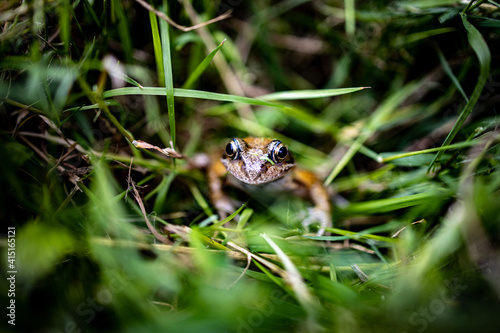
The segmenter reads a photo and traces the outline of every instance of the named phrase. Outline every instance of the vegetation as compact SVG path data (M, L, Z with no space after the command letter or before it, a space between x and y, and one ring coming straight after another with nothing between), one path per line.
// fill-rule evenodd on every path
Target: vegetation
M500 141L498 112L500 84L500 6L495 1L309 1L305 0L259 1L32 0L5 0L0 3L0 59L1 173L2 273L14 280L2 280L2 308L15 302L14 321L8 308L1 323L3 331L70 332L149 332L153 331L190 332L370 332L486 331L498 324L500 305ZM321 238L300 226L311 203L297 197L264 203L237 193L244 204L230 217L221 221L209 199L206 175L189 161L198 154L221 150L231 137L266 136L285 141L301 166L316 172L332 192L334 226Z

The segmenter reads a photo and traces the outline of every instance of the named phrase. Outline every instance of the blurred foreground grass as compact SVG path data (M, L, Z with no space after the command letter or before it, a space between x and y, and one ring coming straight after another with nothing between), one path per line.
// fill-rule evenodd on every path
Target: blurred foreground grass
M191 332L332 331L396 331L401 332L488 331L497 324L500 307L500 187L498 114L500 79L498 63L500 22L499 5L492 1L403 1L387 3L380 1L179 1L5 1L0 2L1 191L2 234L7 235L8 227L15 227L15 260L8 261L9 237L2 238L2 273L17 270L13 296L10 281L2 278L2 304L5 308L15 299L15 327L4 314L1 331L70 332L105 331L149 332L158 330ZM170 147L186 156L222 148L230 137L271 136L286 142L301 165L317 172L334 193L334 226L327 237L315 237L299 227L308 203L298 199L280 199L269 205L251 200L240 210L238 226L224 228L209 200L204 172L190 169L187 162L133 147L132 140L142 140L161 147ZM219 21L189 29L178 29L172 22L187 27L218 17ZM220 16L232 9L231 17Z

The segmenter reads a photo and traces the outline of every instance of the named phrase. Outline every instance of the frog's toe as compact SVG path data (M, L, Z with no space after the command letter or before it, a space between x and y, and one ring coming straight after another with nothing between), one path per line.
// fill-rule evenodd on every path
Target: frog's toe
M318 236L322 236L325 232L325 228L330 227L332 226L331 217L329 213L329 212L315 208L312 208L308 209L308 216L302 221L302 225L306 228L310 225L316 223L318 223L320 228L319 229L316 235Z

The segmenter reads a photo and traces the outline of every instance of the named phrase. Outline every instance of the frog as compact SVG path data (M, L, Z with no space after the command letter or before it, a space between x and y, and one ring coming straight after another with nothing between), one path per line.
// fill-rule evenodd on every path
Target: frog
M233 138L226 145L222 155L218 154L213 157L208 167L209 197L222 219L237 208L234 202L224 190L226 184L230 185L257 196L264 191L279 195L284 192L309 199L314 205L309 211L309 215L302 220L302 225L307 229L312 223L319 223L319 228L316 235L320 236L325 233L325 228L332 227L330 197L327 189L316 175L312 172L298 167L288 147L280 140L262 137L249 137L245 138Z

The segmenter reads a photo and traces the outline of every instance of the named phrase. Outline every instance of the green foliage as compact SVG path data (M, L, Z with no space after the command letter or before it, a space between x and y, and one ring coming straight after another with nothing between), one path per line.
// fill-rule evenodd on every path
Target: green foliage
M500 8L494 1L350 1L87 1L5 1L0 2L0 41L1 193L0 202L2 272L16 276L14 296L11 281L3 279L1 299L5 306L15 298L15 327L3 318L1 331L74 332L115 331L252 332L268 331L307 332L378 332L485 331L496 325L500 302L500 169L500 138L498 121ZM334 226L323 237L301 227L311 205L305 198L253 198L234 191L241 207L225 218L216 215L204 170L196 169L190 161L199 152L220 151L229 138L248 136L270 136L286 142L300 165L316 172L332 193ZM183 29L209 20L232 8L232 16L190 29ZM168 156L179 152L187 158L176 159L156 152L164 148ZM137 149L137 144L146 141L158 150ZM9 234L15 229L15 250Z

